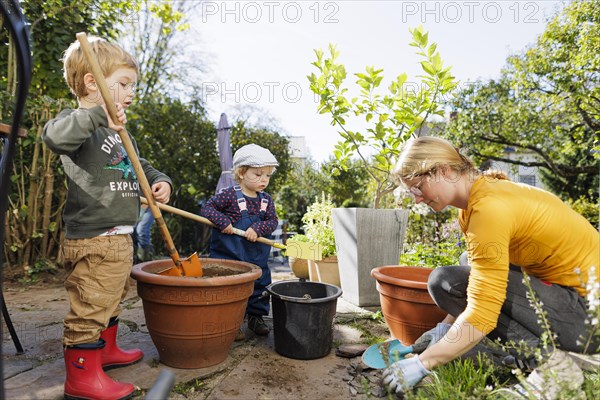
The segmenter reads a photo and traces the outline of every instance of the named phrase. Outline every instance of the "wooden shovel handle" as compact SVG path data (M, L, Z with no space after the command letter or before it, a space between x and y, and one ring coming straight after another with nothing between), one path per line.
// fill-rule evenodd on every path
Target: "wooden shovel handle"
M212 227L216 227L216 225L206 218L174 207L164 204L158 204L158 207L162 210L199 222L208 225ZM262 237L258 237L256 241L279 249L285 250L286 246L281 243ZM236 235L244 237L245 231L235 228L233 228ZM139 198L143 204L148 204L147 199L144 197Z
M144 172L136 151L126 129L118 131L118 132L128 156L133 166L145 198L149 199L148 203L163 237L168 251L175 264L181 268L181 261L170 234L155 200L152 195L151 188ZM82 32L76 35L86 59L90 65L94 78L104 101L109 115L113 122L122 126L122 125L117 119L117 109L97 60L87 39L86 33Z

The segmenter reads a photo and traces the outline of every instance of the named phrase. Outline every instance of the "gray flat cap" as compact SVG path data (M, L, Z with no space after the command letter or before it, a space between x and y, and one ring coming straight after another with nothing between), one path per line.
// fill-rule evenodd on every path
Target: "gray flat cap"
M269 150L255 144L249 144L242 147L236 151L233 157L233 167L236 168L241 166L260 167L270 166L275 167L279 165L276 159Z

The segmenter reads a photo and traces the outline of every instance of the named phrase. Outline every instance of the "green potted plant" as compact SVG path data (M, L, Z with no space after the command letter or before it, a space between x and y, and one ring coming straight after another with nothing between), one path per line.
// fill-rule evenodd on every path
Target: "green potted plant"
M312 63L318 70L318 74L309 74L310 88L319 98L318 113L331 116L331 124L339 128L340 140L335 147L334 154L337 161L337 171L347 169L352 158L357 158L374 187L373 209L351 208L333 210L333 220L340 262L343 266L341 273L341 282L345 300L360 306L373 306L379 304L379 296L370 275L370 270L377 266L398 264L402 249L409 211L397 209L381 209L398 185L391 179L391 171L404 142L410 138L424 133L432 116L443 116L444 97L448 96L457 84L448 67L444 66L436 44L429 42L428 34L420 27L409 30L413 37L410 45L416 48L423 74L410 82L405 73L399 75L389 84L387 93L380 93L380 87L383 80L383 70L368 66L364 73L355 73L357 88L350 88L346 83L347 74L344 65L337 60L340 54L334 45L330 45L328 56L321 50L315 50L316 61ZM360 95L351 99L347 97L350 90L358 89Z
M316 199L307 209L307 211L302 218L304 232L309 242L321 245L322 249L322 260L314 261L308 259L309 277L311 281L327 283L340 286L340 274L339 272L335 238L333 230L332 210L335 206L331 200L330 196L326 196L322 193L321 197Z

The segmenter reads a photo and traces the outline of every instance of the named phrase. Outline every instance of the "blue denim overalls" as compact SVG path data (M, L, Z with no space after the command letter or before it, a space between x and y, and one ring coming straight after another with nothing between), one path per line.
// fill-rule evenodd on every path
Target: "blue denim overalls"
M254 282L254 289L253 293L249 299L246 311L247 314L264 316L269 314L269 298L260 298L266 288L271 282L271 273L267 263L270 251L270 246L256 242L251 242L243 237L237 235L223 234L218 229L213 228L210 247L210 257L215 258L245 261L259 266L262 270L262 274L260 278ZM258 196L261 204L260 215L249 215L246 202L240 186L236 185L234 187L237 198L237 202L241 212L241 218L232 226L242 230L248 229L253 223L264 220L268 204L268 200L264 198L263 193L259 192Z

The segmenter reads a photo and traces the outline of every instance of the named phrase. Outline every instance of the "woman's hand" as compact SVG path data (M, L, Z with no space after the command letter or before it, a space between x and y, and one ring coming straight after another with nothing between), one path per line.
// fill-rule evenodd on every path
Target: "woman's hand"
M394 363L383 371L383 383L387 388L390 393L394 393L400 398L402 398L403 394L420 382L423 378L431 373L424 366L417 355L398 361Z
M415 344L427 341L429 341L429 345L426 347L428 348L438 342L449 330L452 326L451 324L440 322L435 327L424 333L415 341Z

